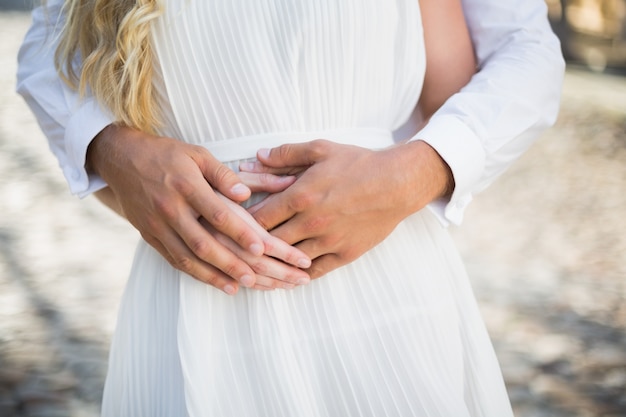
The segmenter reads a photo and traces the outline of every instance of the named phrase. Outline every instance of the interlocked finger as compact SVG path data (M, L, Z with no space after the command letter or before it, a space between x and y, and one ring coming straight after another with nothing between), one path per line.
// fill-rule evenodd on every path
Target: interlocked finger
M198 261L208 264L218 269L228 276L234 279L245 287L252 287L254 284L254 273L250 267L231 250L227 248L215 239L200 223L190 212L185 215L181 215L175 225L176 231L184 243L184 245L177 246L178 250L174 259L176 263L187 269L198 267Z
M154 237L144 237L147 243L160 253L173 267L185 273L230 295L234 295L238 289L238 284L236 280L228 276L218 269L196 257L178 237L173 232L168 236L163 238L166 245Z

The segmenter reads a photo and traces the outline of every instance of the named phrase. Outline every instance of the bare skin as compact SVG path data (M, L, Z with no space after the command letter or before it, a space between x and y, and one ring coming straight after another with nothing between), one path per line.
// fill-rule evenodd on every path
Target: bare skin
M259 289L288 288L305 283L357 258L386 237L400 221L435 199L449 195L455 184L450 169L437 153L425 142L417 141L376 152L362 148L319 141L298 145L286 145L258 155L260 163L242 167L241 179L202 148L169 138L160 138L126 128L109 125L92 143L88 151L88 166L108 183L109 187L97 195L103 202L127 218L140 232L145 239L175 267L229 294L235 294L240 285ZM420 4L424 25L427 65L424 88L417 107L425 122L443 102L467 83L475 71L475 59L459 0L421 0ZM254 218L245 213L237 204L247 199L252 191L267 191L274 194L250 210ZM279 178L286 173L299 175L297 180L292 176Z
M431 146L422 141L414 141L380 151L376 151L324 141L316 141L305 144L285 145L269 150L260 150L257 155L259 163L241 165L241 171L250 172L298 175L298 180L285 191L273 194L250 209L256 220L275 236L300 249L314 260L308 271L312 278L317 278L356 259L387 237L402 220L439 198L449 197L454 187L454 180L449 167ZM417 107L422 119L427 120L446 99L464 86L475 72L476 65L472 47L458 0L421 0L420 4L424 21L427 62L425 85Z
M236 293L239 285L261 289L281 287L288 288L308 282L309 276L299 268L310 266L310 259L303 253L268 234L236 203L246 200L254 190L279 191L292 183L294 178L282 178L271 176L247 175L249 186L245 186L237 175L213 158L204 148L183 143L173 139L157 137L130 129L111 125L104 130L90 146L88 153L88 166L105 180L109 186L97 194L101 201L126 218L138 229L144 239L150 244L175 267L229 294ZM266 275L266 271L276 271L280 279Z
M418 107L422 120L427 121L444 103L448 98L457 92L470 81L471 77L476 73L477 65L473 47L464 18L460 0L420 0L420 8L422 16L427 63L423 89L418 103Z
M304 144L283 146L267 151L260 151L258 157L261 163L241 166L251 171L298 174L298 180L284 192L274 194L249 209L255 219L276 237L296 246L313 259L312 265L307 271L312 278L318 278L332 270L353 261L385 239L401 221L435 199L448 195L452 188L449 168L429 145L420 140L381 151L377 151L320 140Z

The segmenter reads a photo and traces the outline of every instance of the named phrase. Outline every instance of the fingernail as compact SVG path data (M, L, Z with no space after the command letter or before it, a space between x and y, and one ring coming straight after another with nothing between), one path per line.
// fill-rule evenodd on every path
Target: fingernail
M310 279L308 278L302 277L304 278L299 278L297 282L298 285L306 285L310 283Z
M311 264L311 260L307 258L301 258L297 261L297 265L301 268L308 268Z
M269 158L270 152L270 150L266 148L261 148L263 149L259 149L257 153L258 156L265 159Z
M295 288L295 286L294 284L286 283L281 283L280 286L283 289L290 290Z
M241 277L239 281L244 287L251 287L254 285L255 281L255 280L252 276L248 275L245 275Z
M259 244L255 243L251 245L250 245L249 249L252 254L256 256L259 256L263 254L264 250L263 246Z
M240 165L240 170L245 171L250 171L254 170L255 164L251 162L242 162Z
M231 189L231 191L233 194L240 195L244 195L250 192L249 188L243 184L241 183L237 183L239 184L235 184Z
M223 289L224 292L229 295L235 295L236 291L236 289L231 285L226 285Z

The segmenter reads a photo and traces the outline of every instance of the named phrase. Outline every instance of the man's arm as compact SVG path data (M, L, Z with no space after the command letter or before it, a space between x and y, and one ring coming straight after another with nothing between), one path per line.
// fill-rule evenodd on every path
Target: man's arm
M199 148L173 139L152 137L132 130L115 126L113 116L101 108L93 97L82 97L61 80L55 68L54 57L63 23L62 0L48 0L46 8L40 7L33 11L33 22L19 51L18 90L34 113L49 142L50 148L57 158L73 193L83 196L99 190L103 202L129 220L149 243L154 247L175 267L230 294L236 292L238 284L266 288L284 286L289 288L308 281L308 274L287 264L305 267L311 263L303 253L272 237L236 210L237 206L221 197L216 191L235 201L248 199L251 190L235 174ZM150 164L145 149L150 149L164 164ZM279 179L264 187L282 186ZM131 171L133 166L149 167L138 172ZM93 168L93 172L87 173L86 164ZM274 258L284 260L286 264L278 263ZM161 180L165 177L171 180L167 183Z
M414 136L415 140L423 140L432 146L450 167L454 177L455 188L451 198L434 202L430 206L443 222L460 223L465 209L472 199L473 195L487 187L527 149L542 131L553 124L558 112L564 65L559 42L549 26L546 6L544 0L462 0L464 12L477 57L479 70L465 87L448 99L423 129Z
M312 277L319 277L336 268L353 261L387 237L402 220L421 209L434 200L449 196L452 188L451 174L446 164L432 147L422 141L418 140L376 151L319 140L301 144L284 145L270 150L261 150L257 153L258 163L241 164L241 171L299 174L296 182L283 192L274 194L249 209L259 223L283 241L294 244L314 260L309 271ZM468 32L459 0L421 0L420 7L424 23L424 36L426 52L426 76L419 106L422 117L426 119L451 95L466 85L476 68Z
M310 272L314 278L351 261L382 240L400 220L428 204L444 223L459 223L472 195L485 187L521 155L541 131L553 123L557 113L564 67L558 41L549 28L544 0L463 0L464 12L476 51L479 70L465 86L444 101L440 108L429 118L431 109L440 104L441 99L420 108L428 120L425 126L409 143L383 151L371 152L320 141L299 145L286 145L258 153L260 163L241 167L252 172L293 173L297 167L307 167L296 183L284 192L272 195L251 210L257 220L274 235L289 243L294 243L314 260ZM420 4L424 21L425 40L440 40L436 29L465 26L444 20L458 18L458 14L438 13L446 6L440 2L423 0ZM443 85L448 84L446 68L459 69L454 63L460 56L450 47L436 47L436 42L426 42L427 67L436 64L432 75L443 76ZM451 194L447 190L448 166L453 177L454 188ZM437 79L426 80L436 87ZM462 39L461 32L452 41Z
M54 64L54 54L58 44L59 34L63 25L62 0L48 0L47 7L41 6L35 9L32 15L33 21L20 49L18 57L17 92L22 95L33 112L47 138L51 150L57 158L72 193L84 197L92 192L102 188L106 185L101 179L93 174L88 174L85 168L85 159L88 147L91 141L100 131L113 122L113 117L98 105L97 101L92 97L80 98L77 92L73 90L60 79Z

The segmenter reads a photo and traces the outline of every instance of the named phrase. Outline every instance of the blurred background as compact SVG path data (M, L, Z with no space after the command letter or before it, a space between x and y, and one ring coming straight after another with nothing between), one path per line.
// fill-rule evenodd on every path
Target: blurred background
M549 10L549 17L555 31L561 40L565 57L571 62L582 62L592 70L600 72L611 67L626 68L626 1L622 0L546 0Z
M498 354L517 417L555 416L559 417L626 416L626 76L626 0L549 0L550 16L569 62L563 91L562 110L556 125L514 166L471 205L462 228L452 229L467 266ZM28 4L21 0L0 0L0 417L96 417L98 413L109 342L114 326L116 311L138 234L91 198L82 201L70 196L61 174L31 114L20 97L14 93L17 50L29 23Z

